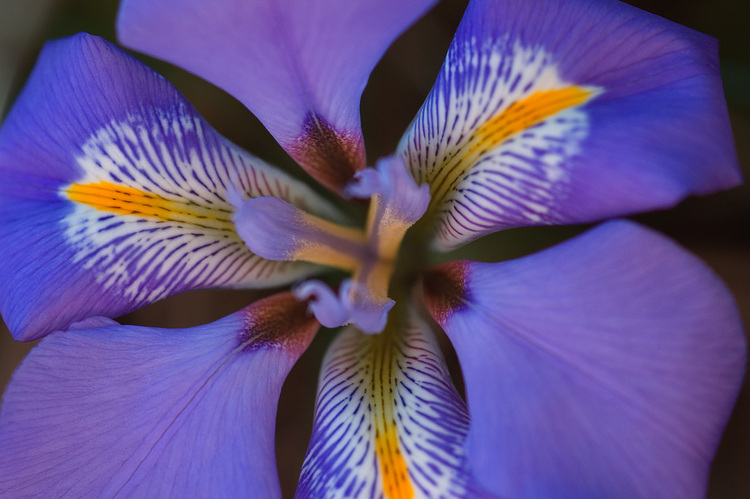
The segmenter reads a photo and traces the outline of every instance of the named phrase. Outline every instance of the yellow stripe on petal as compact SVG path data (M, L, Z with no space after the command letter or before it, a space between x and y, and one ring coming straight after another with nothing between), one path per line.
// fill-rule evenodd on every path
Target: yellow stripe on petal
M399 379L402 375L398 368L397 347L399 333L390 328L372 339L371 351L373 372L371 380L371 389L373 409L373 421L375 428L375 450L381 474L383 493L387 499L410 499L414 497L414 489L409 476L407 465L400 447L394 404L394 397L398 392Z
M481 157L495 149L509 138L530 128L567 109L583 105L599 92L595 89L573 86L566 88L538 91L520 100L514 102L478 127L468 140L442 168L433 170L432 175L428 180L431 187L432 207L438 207L447 194Z
M182 223L212 229L234 231L234 226L231 220L231 212L228 207L206 206L183 200L167 199L159 195L134 188L104 181L89 183L73 183L64 190L65 195L72 201L89 206L103 212L108 212L120 215L131 215L168 222Z
M377 455L383 482L383 490L386 498L391 499L410 499L415 496L413 487L408 474L408 468L399 447L397 430L395 424L386 424L378 428L375 443L375 448Z
M236 232L234 217L236 209L228 199L233 192L243 197L276 197L317 214L336 217L337 210L309 188L223 139L178 98L167 108L132 109L132 114L100 125L79 147L79 152L74 158L78 175L73 182L61 186L56 194L69 208L62 222L63 237L74 256L67 262L75 275L82 273L94 279L98 290L115 301L102 298L101 303L119 303L117 310L132 309L178 292L202 288L249 288L272 287L293 282L314 272L316 267L302 263L272 262L252 253ZM98 313L111 313L101 308Z
M464 451L464 443L469 421L465 406L453 387L436 338L415 312L401 309L396 305L384 331L378 335L363 334L352 327L346 329L334 340L322 364L312 435L296 494L300 497L326 497L330 498L373 497L396 499L431 497L460 498L473 497L469 492L470 477Z
M472 145L465 155L470 157L475 154L482 154L495 147L512 135L516 134L568 108L581 105L588 101L595 92L581 87L574 86L566 88L537 92L526 98L513 103L506 109L498 114L483 125L476 131Z

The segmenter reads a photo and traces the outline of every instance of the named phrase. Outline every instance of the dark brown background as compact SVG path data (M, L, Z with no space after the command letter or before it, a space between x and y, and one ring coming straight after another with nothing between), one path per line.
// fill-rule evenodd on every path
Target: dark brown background
M465 5L465 0L446 0L396 42L375 71L363 99L364 132L371 161L392 151L431 87ZM668 234L708 262L733 291L747 325L750 316L750 186L702 198L691 198L673 210L634 217L639 221ZM24 81L44 40L85 31L113 40L117 0L35 0L27 2L0 0L0 106L8 106ZM630 3L720 39L725 89L741 163L747 178L750 161L750 14L750 2L737 0L635 0ZM330 336L322 332L289 376L281 400L277 422L277 455L285 495L292 495L310 431L314 393L320 359ZM142 58L174 83L213 126L233 141L266 160L293 170L294 165L249 112L232 98L199 79L162 63ZM714 463L709 492L711 498L750 498L750 389L746 383ZM247 305L257 295L251 292L193 292L166 300L121 318L121 322L166 327L184 327L209 322ZM497 236L489 244L507 259L550 244L578 230L546 228L546 232L517 230ZM0 387L8 381L14 368L32 345L15 343L0 322Z

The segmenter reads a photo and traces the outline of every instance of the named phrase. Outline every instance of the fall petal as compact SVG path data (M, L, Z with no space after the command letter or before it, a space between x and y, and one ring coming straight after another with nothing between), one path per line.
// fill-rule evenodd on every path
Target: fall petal
M465 461L462 447L468 425L468 416L463 403L454 388L433 334L425 323L413 315L401 322L392 317L384 332L376 335L365 334L352 327L343 330L331 346L324 360L318 391L313 431L297 492L299 498L339 497L482 497L485 493L475 488Z
M471 0L433 90L401 142L400 151L417 182L431 184L431 213L437 217L436 248L447 250L494 231L517 226L579 223L671 206L690 194L704 194L738 184L740 176L720 80L715 40L625 4L606 0L548 2Z
M113 317L180 291L210 287L268 287L290 282L310 273L311 266L265 260L250 252L235 231L229 193L242 197L276 196L310 211L328 214L333 210L307 187L238 148L218 135L166 80L104 40L83 34L47 44L29 81L0 130L0 259L3 263L0 284L0 300L3 316L16 339L31 340L89 316L102 315Z

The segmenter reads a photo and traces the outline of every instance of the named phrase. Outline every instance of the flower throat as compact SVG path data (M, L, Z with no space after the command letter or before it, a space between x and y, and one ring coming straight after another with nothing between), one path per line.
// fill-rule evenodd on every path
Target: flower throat
M234 220L243 220L236 229L250 249L261 257L272 260L303 261L334 267L351 273L351 278L344 279L337 293L320 280L307 280L297 287L294 294L300 299L310 300L310 308L323 326L336 327L353 322L363 332L374 333L382 331L386 324L388 312L395 303L388 295L389 285L395 269L400 247L407 230L425 214L430 200L428 185L417 186L399 157L389 157L379 161L376 167L359 171L343 193L352 198L371 199L365 230L343 226L312 215L278 198L264 197L242 200L235 192L231 201L237 208Z

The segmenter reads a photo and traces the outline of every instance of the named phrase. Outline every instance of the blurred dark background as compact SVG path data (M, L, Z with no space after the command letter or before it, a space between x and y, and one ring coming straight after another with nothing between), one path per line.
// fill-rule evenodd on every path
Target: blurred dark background
M430 89L465 6L465 0L445 0L392 46L373 74L362 103L364 129L370 161L391 152ZM750 186L745 186L703 198L691 198L673 210L636 216L636 220L670 235L706 261L723 278L735 296L746 324L750 323ZM118 0L0 0L0 115L4 115L23 84L44 41L84 31L115 41L114 23ZM629 3L720 39L723 78L738 152L747 179L750 162L750 11L750 3L745 0L633 0ZM260 157L298 174L296 167L255 118L233 98L201 80L167 64L141 56L143 60L169 79L219 132ZM331 336L321 333L291 373L284 388L277 421L277 455L285 495L292 496L310 431L315 389L320 359ZM746 382L714 463L708 497L713 498L750 498L750 385ZM205 323L242 308L263 293L212 291L189 293L163 301L121 318L121 322L164 327L185 327ZM510 230L483 245L508 259L551 244L581 229ZM0 322L0 387L5 385L22 357L34 345L15 343Z

